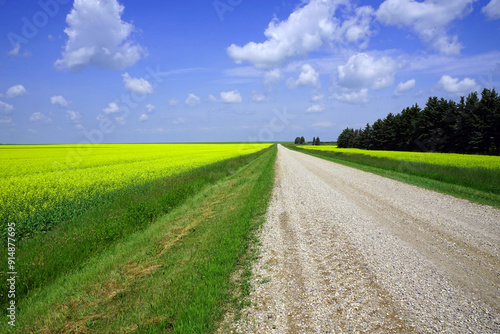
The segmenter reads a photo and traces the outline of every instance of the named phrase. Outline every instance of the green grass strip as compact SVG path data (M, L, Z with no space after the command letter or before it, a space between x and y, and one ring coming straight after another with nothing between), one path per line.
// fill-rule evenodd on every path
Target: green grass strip
M496 207L500 207L500 171L483 168L466 168L436 165L385 158L373 157L369 155L329 151L311 150L298 148L294 145L284 145L288 148L314 156L366 171L386 177L457 197L466 199L476 203L490 205Z
M242 266L254 238L254 233L263 221L273 186L276 147L274 146L222 181L204 188L142 230L136 232L120 240L100 254L81 264L79 269L58 278L46 286L37 288L18 304L16 328L12 328L4 322L0 323L0 332L77 332L100 333L118 332L151 333L213 333L228 309L228 305L235 305L245 287L234 272L239 269L247 273L248 267Z

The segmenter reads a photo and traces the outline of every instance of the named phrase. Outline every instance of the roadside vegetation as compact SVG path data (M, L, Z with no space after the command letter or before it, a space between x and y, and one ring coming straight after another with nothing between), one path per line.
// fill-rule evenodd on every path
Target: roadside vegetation
M462 155L439 153L426 153L358 150L354 149L340 149L335 146L307 146L285 145L292 149L363 170L387 177L458 197L463 198L479 203L500 207L500 157L492 156Z
M252 232L261 222L273 182L273 165L276 149L274 147L250 154L242 155L196 168L170 177L159 178L123 189L108 201L50 229L22 239L16 246L16 264L18 275L16 284L17 320L15 329L4 322L0 323L0 332L87 332L134 331L151 333L158 332L204 332L208 328L213 328L224 312L224 303L231 301L238 305L231 295L243 285L230 281L231 273L244 263L241 258L248 250ZM2 293L2 308L5 316L7 296Z

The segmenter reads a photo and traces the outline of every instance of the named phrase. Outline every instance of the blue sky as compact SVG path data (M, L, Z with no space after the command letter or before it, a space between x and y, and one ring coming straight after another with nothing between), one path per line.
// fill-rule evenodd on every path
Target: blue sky
M306 1L242 0L167 1L95 0L0 0L0 143L16 144L241 141L288 141L300 136L334 140L345 127L361 127L416 103L423 106L430 95L458 100L460 96L487 88L500 88L500 0L424 0L351 1L347 0L310 0Z

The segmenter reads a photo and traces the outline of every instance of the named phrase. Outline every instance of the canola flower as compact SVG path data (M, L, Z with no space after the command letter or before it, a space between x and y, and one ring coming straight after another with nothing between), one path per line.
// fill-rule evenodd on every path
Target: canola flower
M120 190L129 189L153 180L170 176L219 161L256 152L270 146L270 144L104 144L100 145L22 145L0 146L0 160L3 167L0 171L0 219L3 227L9 222L15 222L19 232L29 234L29 230L42 230L82 213L90 207L105 201L108 195Z
M467 154L442 153L424 152L383 151L375 150L366 150L350 148L339 148L336 146L331 146L327 145L323 146L315 146L301 145L300 148L313 150L330 151L342 153L361 154L381 158L385 158L403 161L449 166L464 168L482 168L494 170L500 170L500 156L471 155Z

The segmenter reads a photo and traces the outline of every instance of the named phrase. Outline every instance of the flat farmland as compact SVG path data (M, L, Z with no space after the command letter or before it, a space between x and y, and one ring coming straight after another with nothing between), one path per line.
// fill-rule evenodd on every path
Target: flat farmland
M15 301L16 327L10 326L5 322L0 325L0 332L24 333L31 332L109 332L140 329L144 332L208 332L225 311L225 305L238 304L232 297L242 285L231 281L232 273L247 265L244 258L252 238L252 232L262 220L272 188L274 158L277 148L271 144L118 144L114 145L95 145L5 146L0 148L3 169L1 179L2 259L13 259L2 263L1 280L15 277L8 294L5 290L0 296L4 316L8 315L7 305Z
M223 160L256 152L268 146L260 144L116 144L112 145L45 145L0 146L0 160L3 167L0 173L0 192L2 196L0 200L0 221L4 224L8 222L16 222L17 234L22 236L45 230L70 219L103 202L107 201L118 193L128 192L132 194L139 186L152 181L174 175Z

